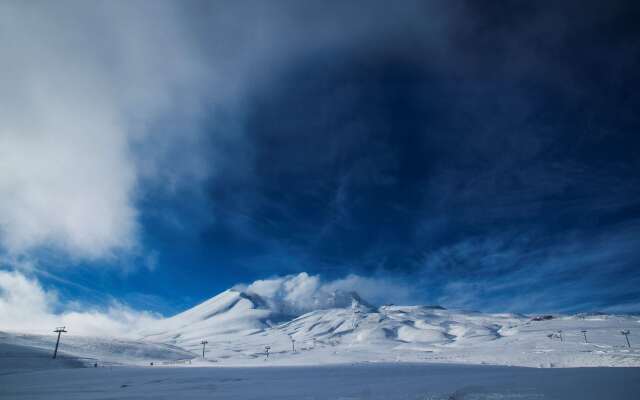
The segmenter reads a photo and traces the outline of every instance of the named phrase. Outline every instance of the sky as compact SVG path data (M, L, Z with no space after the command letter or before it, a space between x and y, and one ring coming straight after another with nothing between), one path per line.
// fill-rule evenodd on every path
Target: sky
M493 312L640 312L640 44L640 4L620 1L504 2L442 1L245 1L19 2L0 2L0 293L0 311L28 307L43 318L85 318L113 329L181 311L239 283L275 282L283 288L308 287L307 297L335 288L354 290L373 303L431 304Z

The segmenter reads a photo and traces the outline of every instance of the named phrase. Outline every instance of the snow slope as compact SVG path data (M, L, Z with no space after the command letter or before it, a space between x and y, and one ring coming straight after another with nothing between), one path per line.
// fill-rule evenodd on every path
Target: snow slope
M35 347L29 346L16 345L7 343L0 343L0 376L22 372L26 372L38 370L46 370L58 368L74 368L86 366L84 362L75 357L70 357L61 353L57 359L53 360L51 350L46 350Z
M558 316L537 322L530 316L511 314L495 314L450 310L435 306L386 306L375 308L362 301L356 293L335 293L333 304L339 307L317 310L292 318L270 308L271 301L252 293L235 290L229 290L185 312L164 320L140 334L145 340L170 344L200 354L202 340L208 340L206 360L223 365L307 365L358 362L435 362L552 367L595 366L640 366L640 353L637 348L628 349L620 330L627 329L637 333L640 324L637 317L629 316L594 315ZM270 357L265 361L265 346L270 346ZM559 329L563 331L563 340L548 335L558 336ZM587 330L588 343L584 343L583 330Z
M484 364L541 367L620 366L640 366L640 349L634 335L640 331L640 318L631 316L594 315L557 316L538 320L529 316L513 314L492 314L446 309L436 306L386 306L375 308L363 301L357 294L348 292L330 293L331 300L321 299L319 303L332 306L293 316L284 311L292 308L276 306L273 300L248 291L231 289L191 309L170 318L159 320L139 333L140 341L74 336L71 332L64 335L60 350L62 355L89 363L137 365L183 363L205 366L239 366L310 365L363 362L400 362ZM51 352L55 341L55 334L47 336L0 333L0 352L7 345L16 355L17 346L22 346L25 353ZM631 330L632 347L628 348L620 330ZM202 359L202 340L207 340L206 357ZM582 330L587 330L588 344L584 340ZM265 353L266 346L270 348L268 358ZM562 330L562 341L557 333Z
M274 306L277 302L248 291L229 290L193 308L175 316L158 321L141 332L139 340L74 336L72 326L62 339L58 359L50 359L56 335L35 335L0 332L0 399L60 399L165 398L204 399L213 396L232 399L258 398L441 399L590 399L638 397L640 369L567 368L557 371L548 369L512 368L504 366L555 367L612 366L640 367L640 351L635 340L640 324L639 317L592 314L543 318L513 314L492 314L446 309L436 306L386 306L375 308L361 300L355 293L331 293L331 299L320 299L319 304L331 306L291 316L291 307ZM630 330L632 347L628 348L620 330ZM208 341L206 358L201 357L203 339ZM265 353L265 345L270 347L269 357ZM583 330L587 333L588 344L584 341Z
M56 340L56 334L45 335L19 334L0 332L0 370L43 369L54 367L80 367L93 364L97 362L101 365L146 365L151 362L172 363L192 359L195 355L178 347L164 344L142 341L108 338L76 336L70 333L64 334L61 340L57 360L50 361Z
M159 321L156 325L142 332L141 336L146 339L158 342L164 342L191 347L198 345L203 338L214 337L219 338L240 337L250 335L263 330L268 327L268 322L273 313L258 296L234 290L228 290L176 316Z

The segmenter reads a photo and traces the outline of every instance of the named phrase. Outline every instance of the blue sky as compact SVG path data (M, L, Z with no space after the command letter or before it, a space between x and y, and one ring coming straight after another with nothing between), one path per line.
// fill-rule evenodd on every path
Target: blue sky
M190 2L86 5L78 2L20 4L6 3L1 11L8 34L0 42L10 55L1 89L0 167L0 241L2 268L31 276L69 303L106 304L115 299L136 308L167 314L178 312L240 282L305 271L329 282L352 274L398 285L403 294L389 293L387 298L491 311L546 312L599 310L633 312L640 311L640 140L638 133L640 36L637 5L624 2L571 1L544 5L510 0L499 5L439 2L312 2Z

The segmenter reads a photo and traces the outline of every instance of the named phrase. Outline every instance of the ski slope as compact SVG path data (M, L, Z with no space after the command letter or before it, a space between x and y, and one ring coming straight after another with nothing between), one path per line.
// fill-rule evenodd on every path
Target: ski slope
M77 367L91 366L98 362L101 366L110 365L147 365L151 362L162 363L175 363L192 359L195 355L185 350L174 346L150 342L113 338L89 337L66 334L62 337L57 359L52 361L52 355L56 340L56 335L40 335L0 332L0 374L12 371L40 369Z

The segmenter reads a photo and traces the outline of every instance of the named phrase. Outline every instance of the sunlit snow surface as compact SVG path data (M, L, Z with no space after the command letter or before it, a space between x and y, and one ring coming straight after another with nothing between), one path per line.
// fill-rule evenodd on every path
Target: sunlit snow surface
M331 363L368 362L424 362L507 365L540 367L621 366L640 366L640 347L627 348L626 341L619 331L627 329L633 332L629 340L634 341L634 332L640 333L639 317L590 314L558 317L549 320L533 321L531 316L512 314L491 314L447 310L440 307L414 306L384 306L376 309L355 298L338 308L313 311L288 321L277 321L281 317L265 307L259 299L244 293L229 290L194 308L176 316L162 321L141 334L146 340L175 345L200 354L202 339L208 340L206 359L216 364L240 366L265 365L313 365ZM270 357L265 361L265 346L270 346ZM584 340L582 330L586 330L588 344ZM563 340L548 335L559 336L560 329Z
M537 321L531 316L511 314L486 314L423 306L397 306L371 307L354 295L350 297L340 296L334 308L318 310L294 317L270 308L259 296L229 290L181 314L162 320L138 333L135 340L128 339L75 336L72 327L63 335L58 360L50 359L56 335L34 335L0 332L0 398L17 399L172 398L383 399L573 399L640 398L640 368L570 368L575 367L640 367L640 351L636 339L640 324L639 317L592 314L560 316ZM631 330L629 347L621 330ZM201 340L208 342L203 360Z
M68 327L69 333L63 335L60 353L102 364L121 364L146 365L150 363L184 363L191 359L191 364L227 366L311 365L360 362L414 362L480 364L539 367L640 366L640 317L591 314L563 316L537 321L531 316L512 314L489 314L423 306L395 306L371 307L357 297L342 297L336 308L317 310L292 318L270 309L258 296L231 289L197 306L173 317L161 320L137 334L137 340L74 336L72 327ZM0 332L0 343L51 350L55 341L55 334L42 336ZM629 330L632 347L628 347L621 330ZM202 340L207 340L205 360L202 360ZM265 346L270 346L269 357L265 353Z

